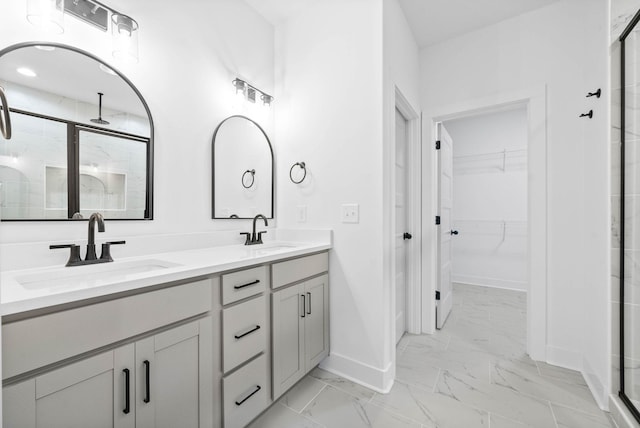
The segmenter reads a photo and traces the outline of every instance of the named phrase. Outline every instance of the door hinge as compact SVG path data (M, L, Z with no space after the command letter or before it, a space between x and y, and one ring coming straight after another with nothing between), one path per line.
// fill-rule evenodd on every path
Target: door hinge
M435 293L435 297L438 302L440 299L440 291L436 291Z
M438 139L435 143L435 148L436 150L440 150L441 145L441 141L439 140Z
M440 225L441 223L441 221L440 216L436 216L435 219L435 223L436 225Z

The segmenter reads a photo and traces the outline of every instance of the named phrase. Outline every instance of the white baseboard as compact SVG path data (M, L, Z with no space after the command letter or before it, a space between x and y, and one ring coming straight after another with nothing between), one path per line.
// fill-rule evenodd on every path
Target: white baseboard
M395 366L390 362L385 369L376 368L372 366L332 352L331 355L320 363L320 368L347 379L380 393L388 393L392 388L395 376Z
M600 378L596 374L588 360L583 357L582 374L595 400L600 408L605 411L609 411L609 388L605 387Z
M637 428L638 425L635 420L626 407L616 395L612 394L609 397L609 406L610 412L618 428Z
M479 277L470 275L452 274L452 282L473 285L520 291L527 291L528 285L526 281L518 281L484 277Z
M569 369L578 371L582 371L583 355L578 352L557 347L547 346L546 351L547 363Z

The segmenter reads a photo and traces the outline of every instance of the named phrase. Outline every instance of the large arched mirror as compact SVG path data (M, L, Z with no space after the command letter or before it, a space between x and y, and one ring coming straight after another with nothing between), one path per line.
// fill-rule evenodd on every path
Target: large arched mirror
M273 150L268 137L262 128L254 121L244 116L234 115L223 120L216 129L213 138L213 197L212 218L219 219L239 218L243 219L252 218L258 214L262 214L269 218L273 218L273 188L274 184L273 163Z
M13 135L11 140L0 140L0 204L3 220L61 220L88 216L98 210L107 219L152 219L153 124L149 108L139 92L125 76L93 55L72 47L53 43L23 43L0 50L0 86L4 87L9 106Z

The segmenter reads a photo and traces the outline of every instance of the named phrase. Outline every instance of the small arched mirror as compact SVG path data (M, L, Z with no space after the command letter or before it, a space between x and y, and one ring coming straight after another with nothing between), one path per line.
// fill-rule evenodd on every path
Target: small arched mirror
M13 134L11 140L0 140L0 200L2 220L70 220L76 212L87 218L92 212L100 211L106 219L152 219L153 124L149 108L139 92L125 76L93 55L70 46L51 43L23 43L0 50L0 86L4 87L9 106Z
M234 218L245 219L252 218L258 214L262 214L269 218L273 218L273 189L274 185L273 162L273 150L268 137L262 128L254 121L244 116L236 115L227 118L220 123L214 133L212 145L213 161L213 196L212 219L227 219Z

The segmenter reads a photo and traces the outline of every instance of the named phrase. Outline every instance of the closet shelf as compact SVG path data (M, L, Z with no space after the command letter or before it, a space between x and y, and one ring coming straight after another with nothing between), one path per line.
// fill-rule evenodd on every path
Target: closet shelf
M460 172L475 173L499 171L505 172L508 166L526 166L527 148L519 148L492 152L472 154L453 156L453 160L454 168Z
M459 219L452 222L454 229L459 230L461 237L468 235L487 235L500 236L503 243L508 236L519 237L526 237L528 232L527 221L503 220L481 220Z

